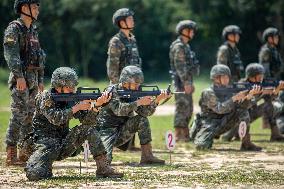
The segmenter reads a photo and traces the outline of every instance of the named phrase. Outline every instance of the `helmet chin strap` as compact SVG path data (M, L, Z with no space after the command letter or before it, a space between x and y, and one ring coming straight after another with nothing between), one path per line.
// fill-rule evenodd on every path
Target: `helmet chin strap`
M128 28L128 25L125 19L123 20L126 26L127 27L122 27L120 23L119 25L122 30L123 29L131 30L135 27L130 28L129 26Z
M30 4L28 4L30 14L27 14L21 11L21 15L22 14L31 18L33 23L34 21L38 20L37 19L33 17Z
M189 40L193 39L188 35L184 35L186 34L181 33L181 35L189 39Z

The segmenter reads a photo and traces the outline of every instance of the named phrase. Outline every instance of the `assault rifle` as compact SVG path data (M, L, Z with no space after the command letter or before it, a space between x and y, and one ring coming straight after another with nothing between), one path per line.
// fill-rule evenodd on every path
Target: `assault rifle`
M157 85L140 85L138 89L139 90L127 90L123 89L117 90L117 93L121 99L124 99L130 101L130 102L135 101L140 98L147 96L156 96L160 95L162 91L161 91ZM184 92L172 92L171 89L171 85L170 83L168 87L166 90L167 94L184 94ZM162 103L163 105L167 100Z
M52 93L51 96L54 101L59 102L64 102L68 103L69 106L72 106L81 101L88 100L94 101L98 99L102 94L99 88L85 87L78 87L75 93ZM84 92L85 91L87 92Z
M279 85L280 81L275 80L271 79L267 79L260 83L242 82L236 82L226 87L215 87L213 88L216 93L219 94L223 95L228 94L234 94L243 91L249 91L254 87L252 86L257 85L261 87L264 91L267 90L267 91L272 90Z

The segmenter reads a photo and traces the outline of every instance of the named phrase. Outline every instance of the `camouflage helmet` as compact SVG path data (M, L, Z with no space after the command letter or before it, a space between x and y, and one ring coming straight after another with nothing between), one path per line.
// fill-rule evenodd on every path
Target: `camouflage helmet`
M51 86L54 88L67 86L72 87L74 87L78 85L78 77L76 73L72 68L68 67L59 67L53 72L51 80Z
M261 64L257 63L249 63L251 64L247 65L245 72L246 74L246 78L255 77L257 75L262 74L262 76L265 72L264 68Z
M217 77L218 76L224 75L228 75L229 77L231 76L231 72L228 66L221 64L216 64L218 65L214 65L211 69L210 74L210 79L213 79Z
M279 32L277 28L270 27L266 29L265 29L263 33L262 38L263 42L267 42L269 36L270 37L274 36L279 35Z
M113 20L113 25L118 26L119 26L119 21L124 19L129 16L133 16L134 14L134 12L128 8L120 8L122 9L118 9L113 15L112 22Z
M234 25L229 25L225 27L224 28L222 32L222 35L223 39L227 40L228 35L231 34L238 34L240 35L242 33L240 28L238 27L240 26Z
M197 28L197 24L193 21L189 20L183 20L179 22L176 27L176 32L177 34L181 34L182 30L186 28L195 30L196 32Z
M40 0L15 0L14 5L14 10L16 14L18 14L22 11L20 9L22 5L27 4L40 4Z
M142 71L141 68L140 68L136 66L126 66L121 72L119 80L119 83L122 83L133 82L134 79L135 83L140 83L140 84L144 82L144 76Z

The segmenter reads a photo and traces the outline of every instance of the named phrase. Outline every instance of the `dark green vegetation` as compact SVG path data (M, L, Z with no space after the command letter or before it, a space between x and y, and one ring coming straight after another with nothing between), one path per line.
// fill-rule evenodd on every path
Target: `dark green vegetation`
M77 69L81 75L87 76L98 79L105 79L106 75L105 65L107 56L107 47L109 39L116 33L116 28L112 26L112 15L116 9L123 7L129 7L135 11L135 15L136 27L134 32L136 36L143 61L143 68L148 76L149 74L154 80L158 76L168 78L169 61L168 56L169 46L176 36L174 30L178 21L184 19L190 19L195 20L198 24L198 33L192 43L192 47L196 51L201 63L201 73L205 69L209 69L209 66L214 64L218 46L222 43L221 34L223 27L230 24L236 24L240 26L243 32L240 44L240 49L244 63L246 64L257 61L257 54L261 44L260 39L261 34L264 29L269 26L274 26L279 28L283 37L283 25L284 1L278 0L209 0L119 0L114 0L110 1L100 0L49 0L47 1L42 1L39 21L40 39L42 46L47 52L47 59L46 74L49 78L53 70L59 66L71 66ZM10 21L17 18L13 11L13 0L0 0L0 13L1 19L0 30L2 34ZM0 61L1 67L6 67L6 63L0 55ZM1 44L0 49L1 55L3 49ZM284 40L281 41L283 47ZM4 38L1 34L0 39Z

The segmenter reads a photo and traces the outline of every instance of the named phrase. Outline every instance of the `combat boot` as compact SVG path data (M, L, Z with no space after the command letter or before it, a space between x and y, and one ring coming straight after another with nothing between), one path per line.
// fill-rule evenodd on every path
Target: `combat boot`
M6 165L9 166L24 166L23 162L19 161L17 158L17 147L13 146L7 146L6 150L7 154Z
M189 142L190 140L189 133L189 129L190 128L186 127L184 129L183 127L184 141L185 142Z
M178 127L176 127L175 130L175 136L176 142L185 142L187 141L185 140L189 141L189 134L188 128ZM188 134L186 134L186 130L184 129L187 129L187 132ZM186 135L188 137L186 140Z
M271 142L276 141L284 141L284 136L282 135L281 134L279 128L275 125L276 126L272 126L271 129L271 136L270 141L273 141Z
M246 135L242 140L242 142L240 150L245 151L261 151L262 149L262 148L252 143L250 139L250 134L246 134Z
M147 143L149 144L141 145L141 158L140 163L141 165L152 164L158 164L163 165L165 164L165 160L160 159L154 156L152 152L152 148L151 143Z
M19 161L24 162L22 163L26 163L29 158L31 154L28 152L27 151L27 150L20 148L19 151Z
M96 173L96 177L99 178L121 178L125 175L122 173L120 173L118 172L110 166L110 164L105 154L101 155L100 155L94 158L96 162L97 168Z

